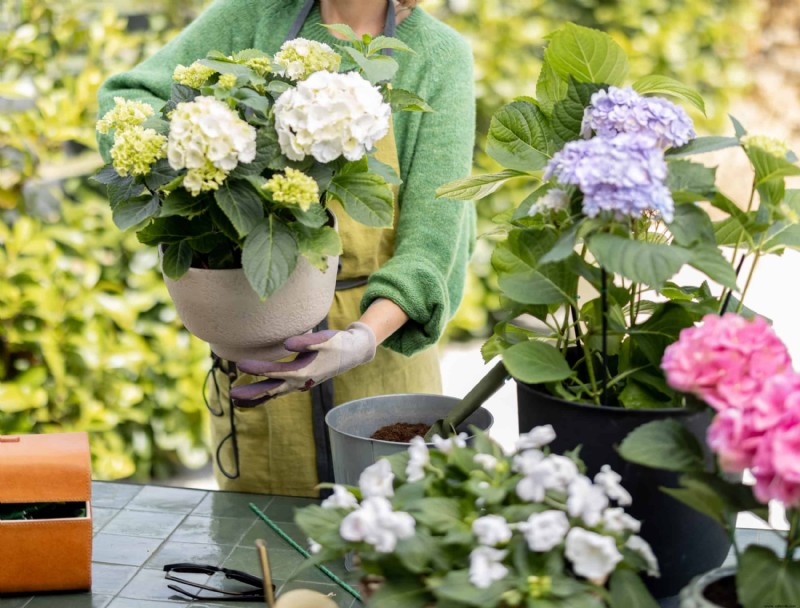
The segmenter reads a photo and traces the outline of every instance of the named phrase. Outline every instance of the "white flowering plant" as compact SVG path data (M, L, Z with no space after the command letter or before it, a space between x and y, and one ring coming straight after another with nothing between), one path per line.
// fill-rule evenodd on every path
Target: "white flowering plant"
M640 571L658 577L658 564L647 542L637 535L641 524L623 509L632 502L630 495L620 484L620 476L606 466L591 480L576 453L552 454L547 446L556 436L549 424L521 436L513 453L507 454L486 435L477 430L473 445L467 445L465 433L445 439L434 436L431 450L420 436L412 440L409 450L379 461L362 472L358 488L334 485L332 495L321 503L298 510L295 520L308 539L313 555L308 565L326 562L354 551L364 582L378 583L366 602L370 606L398 606L420 608L434 605L485 608L525 606L570 607L656 608L657 604L640 578Z
M681 407L685 397L668 385L659 366L666 347L706 315L734 311L752 314L742 306L756 262L765 255L800 247L800 192L786 189L785 177L800 174L796 156L779 142L749 134L734 118L735 136L698 137L681 101L705 111L701 96L675 80L655 74L629 81L626 52L607 34L568 23L547 38L542 71L536 87L536 97L522 97L500 109L491 120L486 151L504 170L492 174L469 177L440 187L439 197L478 200L512 179L530 185L529 193L518 206L497 218L499 233L492 259L507 319L497 325L483 352L487 360L500 354L507 369L516 380L545 387L549 393L567 400L638 409ZM716 170L690 158L695 155L737 146L747 156L754 171L750 201L739 206L717 189ZM682 268L693 268L690 281L675 277ZM746 277L739 276L746 258L754 261Z
M180 278L192 267L213 269L242 268L251 286L263 300L285 283L301 255L321 270L326 270L328 257L341 254L341 243L325 205L335 199L354 220L372 227L391 227L393 220L393 187L401 183L395 171L374 157L375 144L389 132L392 110L431 111L415 93L392 88L389 83L399 64L382 50L411 51L401 40L385 37L358 37L348 26L328 26L346 37L342 55L326 44L299 38L285 43L273 57L252 48L227 56L216 51L188 66L178 66L174 72L171 98L158 112L146 103L121 98L97 123L99 133L113 137L111 160L93 179L107 186L115 224L122 229L136 228L141 243L163 247L163 272L172 279Z

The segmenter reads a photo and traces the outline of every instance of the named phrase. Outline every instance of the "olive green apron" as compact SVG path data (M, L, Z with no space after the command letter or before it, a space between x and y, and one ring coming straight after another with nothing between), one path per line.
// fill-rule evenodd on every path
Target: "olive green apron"
M330 406L369 396L398 393L442 393L437 347L433 347L409 358L380 346L373 361L333 378L333 404L326 406L324 402L332 396L321 389L322 410L312 407L311 392L297 392L281 396L251 409L231 408L228 392L229 386L252 382L260 378L235 372L235 366L224 361L216 372L208 392L213 445L218 446L215 472L220 488L224 490L315 497L319 495L316 486L324 475L317 468L326 457L327 436L322 418ZM337 290L328 317L328 327L342 330L360 317L360 303L366 288L360 280L378 269L392 256L399 210L395 186L395 227L388 229L370 228L352 220L335 200L327 204L336 213L344 252L340 259L339 284L345 287L353 283L359 286ZM400 173L393 128L377 145L375 156ZM301 26L306 15L301 14L298 18ZM393 26L395 16L392 9L390 17ZM394 33L387 27L387 35Z

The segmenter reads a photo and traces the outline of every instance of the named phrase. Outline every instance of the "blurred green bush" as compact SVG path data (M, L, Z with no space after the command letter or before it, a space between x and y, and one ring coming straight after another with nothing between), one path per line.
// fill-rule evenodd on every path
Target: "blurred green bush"
M0 433L90 430L96 478L167 476L178 464L198 466L206 461L204 415L200 392L207 362L207 347L188 336L176 319L151 253L112 225L107 203L86 178L101 164L95 149L96 90L107 76L131 67L154 51L207 4L207 0L140 0L136 2L12 0L0 4L0 212L3 220L0 230ZM748 0L529 0L424 0L424 6L471 39L475 52L478 101L478 134L485 134L492 113L508 99L534 91L544 35L566 20L609 30L632 56L634 74L656 72L672 75L702 90L710 105L706 126L719 122L729 101L749 84L742 61L760 24L761 4ZM451 338L485 335L491 328L491 311L498 308L489 261L490 243L483 239L476 254L465 300L450 328ZM519 194L507 187L479 204L480 232L491 233L491 218L509 207ZM476 173L495 169L478 144Z

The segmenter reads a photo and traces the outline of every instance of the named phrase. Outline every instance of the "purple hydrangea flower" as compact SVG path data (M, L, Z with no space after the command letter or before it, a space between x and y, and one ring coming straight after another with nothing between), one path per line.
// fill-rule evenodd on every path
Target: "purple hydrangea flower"
M646 134L655 138L660 148L678 147L684 145L696 137L692 121L682 108L663 98L657 97L642 97L632 87L620 88L612 86L605 90L600 90L592 95L591 104L585 109L581 134L588 139L594 131L599 137L608 138L623 133L637 133Z
M598 137L570 142L549 161L544 174L545 181L555 177L559 183L577 185L584 195L583 210L588 217L595 217L602 211L612 211L620 218L626 216L637 217L647 211L655 211L668 223L673 220L674 202L665 182L667 175L667 165L662 151L653 137L641 134L622 134L612 138Z

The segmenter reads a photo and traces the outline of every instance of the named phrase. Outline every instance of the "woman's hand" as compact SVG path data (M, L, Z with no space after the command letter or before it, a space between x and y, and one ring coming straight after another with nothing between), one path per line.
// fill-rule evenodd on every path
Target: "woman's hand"
M408 317L398 306L389 300L379 299L370 306L359 321L350 324L346 330L326 330L292 337L286 340L284 346L288 351L299 353L291 362L277 362L245 360L236 363L241 372L264 377L263 381L232 387L230 393L235 405L242 407L253 407L267 400L289 392L308 390L314 386L373 359L378 345L407 321Z

